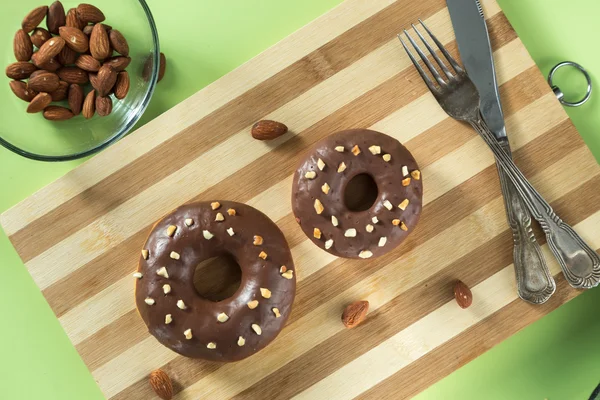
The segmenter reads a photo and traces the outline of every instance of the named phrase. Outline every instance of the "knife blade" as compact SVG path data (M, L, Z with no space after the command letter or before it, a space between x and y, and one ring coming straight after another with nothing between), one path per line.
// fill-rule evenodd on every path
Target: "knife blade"
M469 76L479 91L481 113L485 121L498 140L506 140L506 133L503 113L500 101L489 35L482 8L478 0L447 0L448 7L460 53L463 63Z

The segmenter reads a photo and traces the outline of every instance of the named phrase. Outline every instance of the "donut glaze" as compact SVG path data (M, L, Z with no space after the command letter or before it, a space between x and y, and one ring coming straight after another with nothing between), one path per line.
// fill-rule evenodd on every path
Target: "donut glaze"
M397 140L385 134L365 129L356 129L335 133L317 143L301 162L294 176L292 195L292 207L297 221L306 235L318 246L336 256L347 258L367 258L380 256L390 251L404 241L417 225L421 213L423 188L419 168L411 153ZM346 206L347 200L365 193L346 193L354 177L369 175L377 187L373 191L373 204L366 209L357 211Z
M282 329L288 319L295 295L296 277L290 249L280 229L264 213L244 204L227 201L196 203L180 207L157 223L152 230L142 250L136 277L135 293L137 308L149 331L159 342L183 356L223 362L237 361L256 353L270 343ZM217 303L201 297L194 287L194 275L197 265L207 259L226 254L232 255L242 271L240 286L233 296Z

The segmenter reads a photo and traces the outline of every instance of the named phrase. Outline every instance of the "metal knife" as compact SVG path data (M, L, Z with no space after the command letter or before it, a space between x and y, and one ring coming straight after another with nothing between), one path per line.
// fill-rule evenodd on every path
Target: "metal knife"
M446 0L455 33L461 58L469 76L479 90L481 114L486 123L509 156L511 152L508 140L500 100L489 36L483 10L478 0ZM514 263L519 297L526 301L536 304L545 303L557 289L554 280L546 264L540 248L531 229L531 217L526 206L514 186L501 167L497 164L508 221L513 233L514 247Z

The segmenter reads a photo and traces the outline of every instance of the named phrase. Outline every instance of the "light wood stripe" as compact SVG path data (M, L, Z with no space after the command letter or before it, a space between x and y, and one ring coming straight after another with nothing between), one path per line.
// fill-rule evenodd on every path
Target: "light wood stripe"
M156 398L147 385L147 373L161 366L176 380L177 398L353 398L406 398L460 366L459 360L435 371L427 371L427 360L446 360L456 343L467 343L471 351L464 361L484 351L486 346L472 344L475 335L496 343L573 296L574 292L554 297L551 304L519 321L501 321L493 334L479 328L515 309L527 309L516 298L511 267L511 235L506 223L493 156L471 128L448 118L430 95L394 37L396 33L421 16L455 55L456 45L444 0L350 1L191 98L4 215L1 220L35 280L106 396L112 399ZM225 197L255 206L278 223L291 246L298 273L298 291L292 316L278 340L256 355L233 365L187 359L169 351L148 334L134 307L131 272L136 265L140 247L154 221L183 202ZM289 206L291 174L303 152L335 130L365 126L388 133L404 143L418 160L425 180L423 217L414 234L399 248L367 263L335 258L312 244L298 228ZM564 218L597 242L600 238L592 228L599 221L600 171L494 0L484 2L515 161ZM269 144L256 142L247 135L251 124L261 118L278 119L291 127L291 133ZM362 297L372 302L368 322L354 331L345 330L338 319L345 304ZM480 294L489 290L491 294L471 309L457 313L449 285L457 277L466 281ZM432 333L431 326L449 318L448 327ZM347 380L357 381L355 388L339 388ZM411 382L397 389L402 380Z

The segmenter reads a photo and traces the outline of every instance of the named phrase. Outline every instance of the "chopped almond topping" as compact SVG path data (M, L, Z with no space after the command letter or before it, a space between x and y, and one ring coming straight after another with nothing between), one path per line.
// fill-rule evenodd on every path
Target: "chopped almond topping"
M330 186L326 183L324 183L321 188L321 189L324 194L328 194L330 190Z
M404 199L397 207L404 211L408 207L409 203L409 201L408 199Z
M212 233L207 230L203 230L203 235L206 240L209 240L213 238L215 236Z
M257 324L252 324L251 326L254 331L257 335L261 335L262 334L262 330L260 326Z
M272 310L274 314L276 317L277 318L281 317L281 316L280 312L278 308L272 308Z
M408 177L402 180L402 186L403 186L407 187L406 186L410 185L411 179L412 178Z
M271 297L271 291L268 289L264 288L260 288L260 291L263 298L267 298L267 299Z
M164 266L157 270L156 274L165 278L168 279L169 277L166 267L165 268Z
M227 214L230 216L235 216L236 214L236 210L232 208L231 208L227 210Z
M141 252L142 256L146 261L149 257L149 250L145 249L142 249Z
M375 215L373 218L372 216L372 220L373 224L377 224L378 223L378 219Z
M256 235L254 235L253 245L257 246L262 245L264 241L263 240L262 236Z
M321 159L319 158L317 162L317 166L319 170L323 171L326 166L325 162Z
M344 152L345 150L343 146L337 146L336 145L335 150L339 152Z
M180 258L180 254L174 251L173 250L170 254L170 258L177 260L181 259Z
M402 169L402 173L403 177L405 177L409 175L408 168L407 166L403 166Z
M319 199L315 199L314 204L314 208L316 212L316 213L320 215L324 211L324 207L322 203Z
M145 299L145 303L148 305L153 305L155 304L155 300L151 298L149 298L149 297Z
M408 231L408 228L404 222L401 222L400 227L403 231Z
M143 276L144 275L140 272L135 272L133 275L133 277L137 279L141 279Z
M337 172L340 173L341 173L346 170L347 167L345 163L343 162L341 162L338 167Z
M333 239L330 239L325 242L325 249L330 249L332 246L334 242Z
M225 220L225 219L222 213L221 214L220 212L216 214L215 221L220 222Z
M333 226L337 227L339 224L337 217L336 217L332 215L331 217L331 221Z
M267 258L267 253L263 251L262 250L259 254L259 258L263 259L264 260L268 259Z
M310 180L315 179L317 175L315 171L309 171L305 173L305 178L310 179Z
M365 229L367 229L365 230L369 233L373 232L374 228L373 225L369 224L367 224Z
M344 234L345 237L356 237L357 233L356 229L352 228L347 230L346 230Z
M247 305L250 309L254 309L258 306L259 302L257 300L253 300L249 302L248 301Z
M177 303L176 302L178 308L184 310L187 308L184 302L182 301L184 300L178 300Z
M165 284L164 286L163 284L163 291L165 295L170 293L171 291L171 286L169 284Z
M238 347L239 345L240 347L245 345L245 339L241 336L239 336L237 343Z
M193 337L191 329L188 329L184 331L184 335L187 340L193 339L191 338Z
M384 247L387 242L387 237L382 237L379 239L378 246L380 247Z
M184 222L185 224L185 225L189 227L193 225L194 223L193 219L189 218L187 218L187 220L186 218Z
M313 232L313 236L318 239L321 239L321 232L319 228L314 228Z
M280 273L283 273L287 271L287 267L285 266L281 266L280 269Z
M172 320L172 315L170 314L166 314L165 319L165 324L167 324L167 325L171 323L173 319Z
M356 145L352 148L351 152L356 156L358 156L361 152L361 151L358 145Z
M216 343L214 342L210 342L207 344L207 348L210 349L216 349L217 347Z
M382 154L381 153L381 147L379 146L374 145L369 147L369 151L374 155Z
M401 223L400 219L393 219L392 222L393 225L396 226L400 225L400 221Z
M421 174L419 170L415 170L411 172L411 176L416 180L420 180Z
M282 274L283 277L290 280L293 278L293 270L288 270Z
M167 229L167 234L169 237L173 237L174 234L177 229L177 226L173 225L170 225Z
M222 323L226 322L229 318L229 316L225 313L221 313L217 315L217 320Z
M227 229L227 233L231 236L235 235L234 234L234 232L233 227L232 229L231 227Z
M393 209L393 206L389 200L385 200L383 204L386 209L391 210Z
M382 157L385 162L389 162L391 159L391 155L389 154L384 154Z
M211 205L212 210L216 210L220 208L221 206L222 205L218 202L212 202Z
M373 253L371 251L367 250L364 250L359 253L359 257L365 259L369 258L373 256Z

